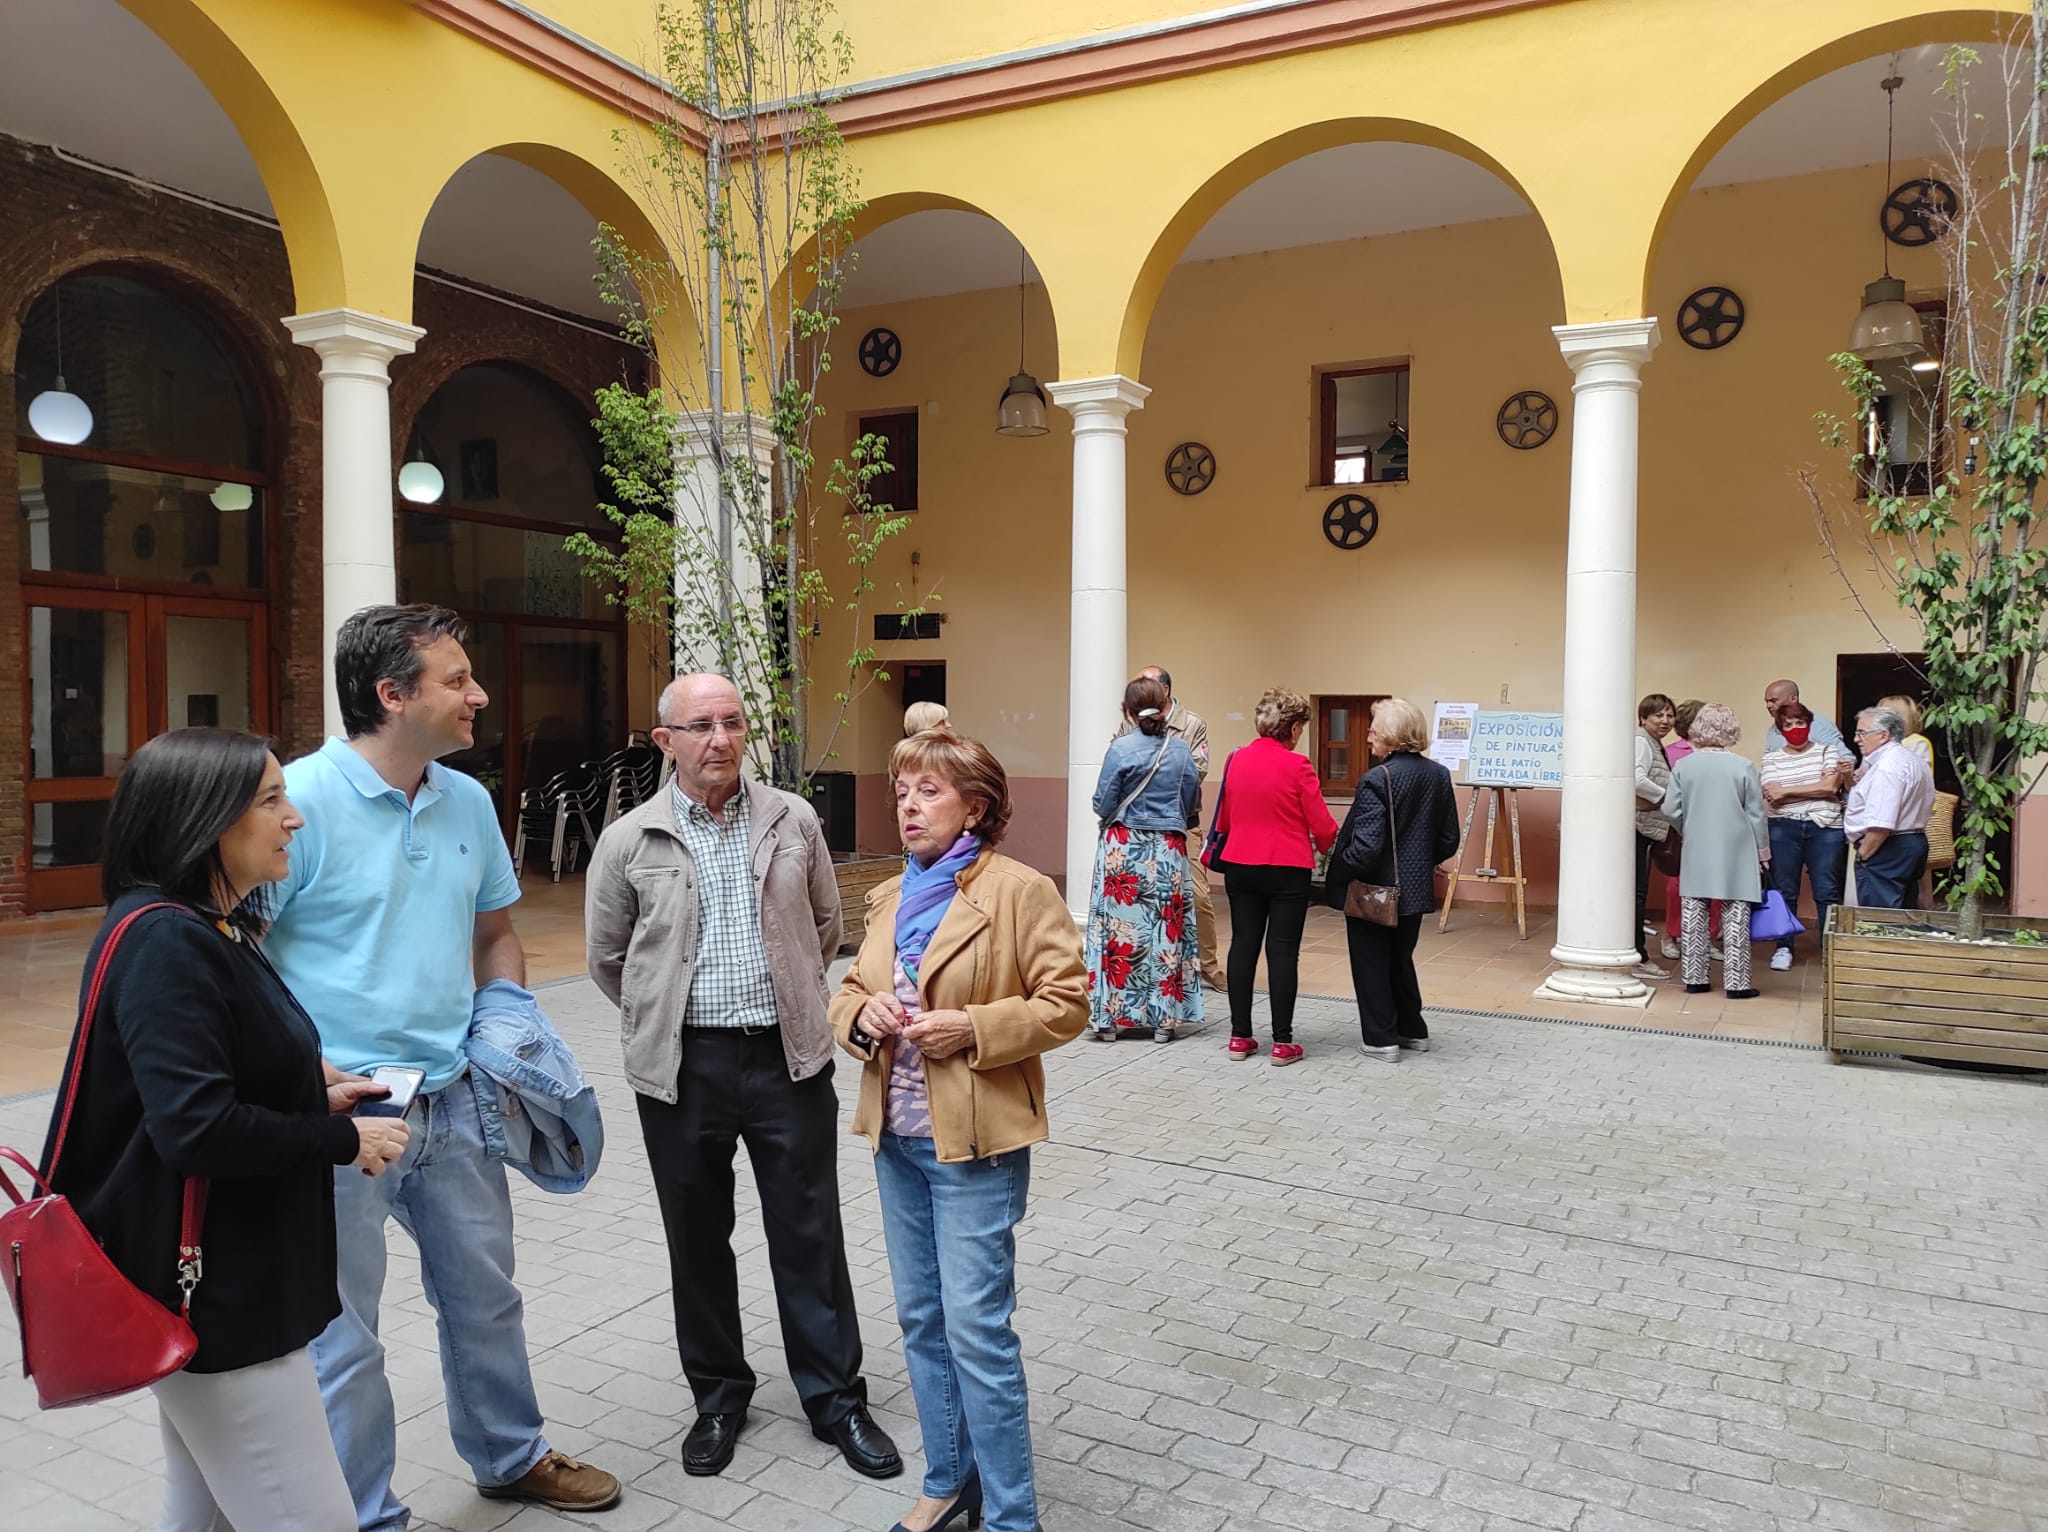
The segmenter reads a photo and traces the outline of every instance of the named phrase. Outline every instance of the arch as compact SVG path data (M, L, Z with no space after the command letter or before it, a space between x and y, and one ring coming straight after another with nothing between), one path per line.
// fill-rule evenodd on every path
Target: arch
M1641 311L1648 314L1652 300L1650 285L1657 257L1676 212L1710 162L1745 127L1783 97L1833 71L1904 48L1948 42L1992 42L2004 40L2020 19L2014 12L1977 8L1937 10L1900 18L1837 37L1774 70L1726 107L1692 152L1666 192L1647 237L1641 274Z
M342 245L325 186L297 124L252 61L195 0L121 0L122 5L153 31L192 70L230 120L255 163L279 224L292 276L297 308L301 313L345 304L348 283Z
M434 195L419 213L410 248L416 253L443 191L463 169L488 154L509 159L543 175L566 191L598 222L615 229L631 249L663 263L674 260L668 242L638 200L614 176L577 153L555 145L528 141L510 141L475 149L439 179ZM697 317L687 309L688 297L678 290L675 297L685 307L679 312L673 307L655 323L655 349L664 367L692 365ZM594 278L598 266L593 254L591 269ZM471 362L489 359L475 356Z
M1155 238L1138 271L1125 306L1117 347L1118 370L1128 377L1139 377L1147 330L1157 302L1183 252L1199 232L1233 198L1260 179L1294 161L1327 149L1369 142L1398 142L1447 151L1488 171L1519 194L1542 222L1536 200L1499 161L1464 139L1424 123L1396 118L1339 118L1308 124L1268 139L1241 154L1210 175L1184 203ZM1552 244L1553 274L1558 268Z
M926 190L908 190L885 194L867 202L853 220L848 236L849 249L881 228L917 213L933 211L962 212L985 218L1024 243L1008 222L980 205L950 194ZM776 274L777 286L794 276L797 284L796 303L808 302L816 284L809 274L820 244L815 234L794 252L788 265ZM1058 354L1060 328L1058 303L1053 294L1050 277L1041 269L1038 277L1046 289L1053 330L1054 356ZM764 348L766 332L766 304L752 321L755 346Z

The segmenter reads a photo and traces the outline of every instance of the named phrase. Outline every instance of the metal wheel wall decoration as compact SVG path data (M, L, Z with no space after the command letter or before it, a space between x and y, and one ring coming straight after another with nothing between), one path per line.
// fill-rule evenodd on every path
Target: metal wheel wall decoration
M1696 290L1685 299L1679 311L1678 326L1680 337L1695 349L1712 351L1726 346L1740 334L1746 319L1745 307L1739 295L1726 287L1710 286Z
M897 369L902 357L902 342L895 332L885 327L876 327L867 332L861 340L858 352L859 363L865 373L874 378L885 378Z
M1496 420L1497 432L1505 444L1517 450L1533 450L1549 441L1558 427L1559 417L1557 406L1549 396L1539 391L1524 391L1507 399L1500 407Z
M1323 535L1334 546L1342 550L1353 551L1362 548L1374 538L1378 529L1379 515L1373 501L1356 494L1345 494L1331 501L1326 508L1322 521Z
M1959 200L1952 186L1936 178L1918 178L1901 183L1891 191L1881 209L1880 220L1885 237L1894 244L1909 248L1926 246L1944 237L1950 230L1959 209Z
M1216 460L1210 449L1200 442L1188 441L1175 446L1168 455L1165 466L1165 476L1171 488L1179 494L1190 497L1201 493L1213 483L1216 472Z

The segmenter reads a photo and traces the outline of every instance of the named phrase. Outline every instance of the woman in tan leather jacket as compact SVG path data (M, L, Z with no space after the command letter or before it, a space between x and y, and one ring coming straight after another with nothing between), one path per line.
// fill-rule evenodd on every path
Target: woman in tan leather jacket
M1024 1214L1031 1145L1048 1137L1042 1053L1076 1038L1087 1022L1088 999L1079 935L1053 883L1035 870L995 852L1012 812L1004 769L981 743L938 729L907 737L892 751L889 770L906 857L905 874L870 894L865 943L829 1009L840 1045L866 1062L852 1130L873 1144L899 1321L928 1464L922 1495L897 1532L933 1532L961 1521L997 1532L1035 1532L1037 1512L1021 1349L1010 1320L1015 1306L1015 1226Z

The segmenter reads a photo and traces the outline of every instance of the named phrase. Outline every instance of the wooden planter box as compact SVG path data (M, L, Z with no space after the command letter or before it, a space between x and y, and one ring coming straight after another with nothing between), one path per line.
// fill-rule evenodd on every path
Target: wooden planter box
M903 862L899 855L835 860L834 869L842 906L844 927L841 951L858 950L864 937L867 894L873 889L902 872Z
M2048 945L2037 949L2005 944L1966 944L1917 938L1909 934L1856 935L1859 926L1956 929L1957 917L1950 912L1902 911L1835 906L1825 942L1824 1040L1831 1062L1840 1062L1844 1051L1861 1051L2048 1069ZM2000 915L1988 918L1993 932L2038 931L2048 940L2048 920Z

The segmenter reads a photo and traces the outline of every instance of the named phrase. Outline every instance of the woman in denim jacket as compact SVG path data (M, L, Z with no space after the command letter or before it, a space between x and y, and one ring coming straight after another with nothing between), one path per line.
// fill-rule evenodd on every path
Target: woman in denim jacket
M1092 803L1102 825L1090 900L1084 954L1089 974L1091 1040L1111 1041L1120 1036L1148 1036L1160 1043L1171 1042L1180 1026L1202 1020L1198 935L1194 919L1186 834L1200 816L1200 777L1187 745L1166 730L1167 688L1153 677L1140 677L1127 685L1123 710L1136 729L1110 743Z

